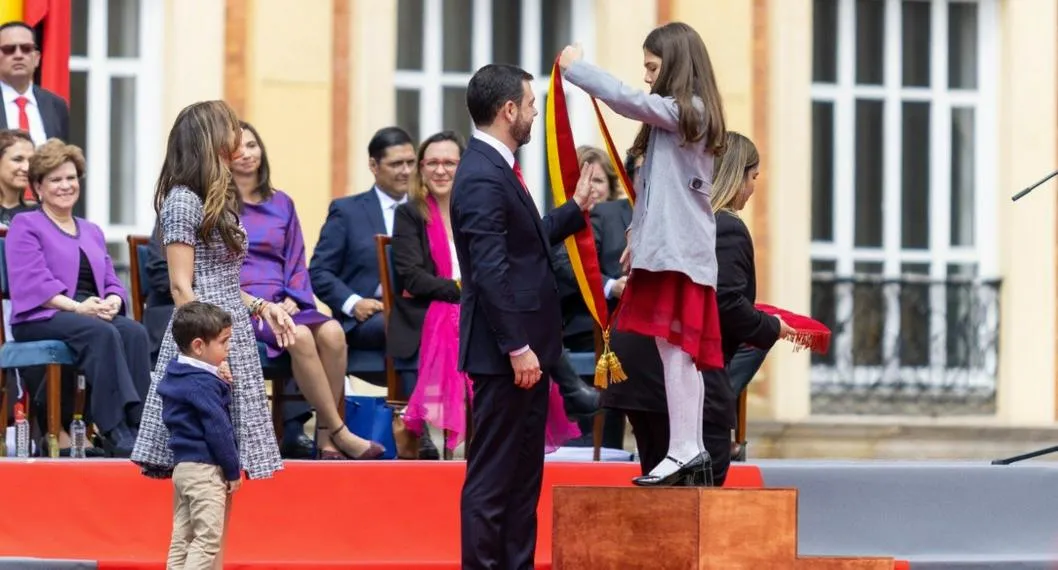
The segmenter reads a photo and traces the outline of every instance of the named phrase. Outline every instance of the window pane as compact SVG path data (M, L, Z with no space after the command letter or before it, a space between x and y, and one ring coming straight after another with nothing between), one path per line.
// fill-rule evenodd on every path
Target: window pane
M883 131L883 102L875 100L857 100L856 105L855 144L855 245L862 247L881 247L883 228L883 147L882 143Z
M445 87L443 93L443 119L442 128L453 130L462 136L464 140L469 140L471 129L471 123L466 104L466 89L461 87Z
M472 0L444 0L443 9L443 69L447 72L471 72L471 45L473 34Z
M812 152L812 238L815 241L833 241L833 186L834 143L833 102L812 102L812 123L813 127Z
M974 351L985 349L978 340L977 336L984 317L980 314L975 295L977 288L971 280L976 277L976 266L972 264L951 264L947 269L949 280L946 289L946 347L948 368L962 368L969 367L974 359Z
M902 18L903 86L919 86L926 87L930 85L930 42L931 20L931 3L917 0L905 0L902 5Z
M854 270L858 278L853 287L853 365L858 366L877 366L882 364L884 351L883 341L885 314L885 302L883 285L880 279L882 272L882 263L861 262L854 265Z
M902 203L901 222L902 248L929 248L929 197L930 193L929 174L930 130L930 102L903 102L902 153Z
M974 166L975 140L975 116L973 108L952 108L951 154L951 237L951 246L973 246L975 242L974 234L975 192Z
M949 65L949 87L958 88L975 89L977 85L978 41L977 37L978 15L978 7L976 3L960 3L949 3L949 34L948 43Z
M420 94L418 90L397 90L396 95L396 117L397 125L409 133L414 142L421 140L420 123Z
M812 260L811 265L812 276L811 301L811 316L828 327L836 335L840 329L837 322L836 314L837 300L834 274L836 267L834 261ZM812 364L827 364L832 365L834 361L834 350L830 350L825 354L818 354L813 351L811 357Z
M139 21L140 9L139 0L109 0L107 4L108 8L108 36L107 40L109 57L139 57Z
M110 224L135 224L136 161L136 79L132 77L115 77L111 79L110 116Z
M397 69L404 70L421 70L423 66L423 37L424 33L423 14L424 9L423 0L397 0L398 25L397 30Z
M862 84L881 84L883 80L884 60L884 18L885 2L878 0L858 0L856 4L856 82Z
M492 43L493 55L492 62L521 65L521 53L520 49L521 37L521 0L492 0L492 12L493 32Z
M83 56L87 55L88 13L88 3L83 1L71 2L71 56Z
M931 314L929 272L929 264L903 264L902 270L903 277L900 288L900 327L899 344L900 362L902 366L917 367L928 366L930 359L930 320Z
M835 83L837 79L837 0L814 0L813 9L813 81L823 83Z
M565 46L571 43L572 31L572 13L571 0L543 0L541 8L542 12L542 35L540 64L542 68L538 71L540 75L548 75L558 55Z
M70 109L83 110L88 108L87 83L87 72L70 72ZM86 147L87 135L86 112L72 112L69 118L69 138L68 142L82 148L87 156L91 154L92 149ZM89 192L88 177L81 179L80 188L80 197L74 208L75 215L85 218L88 190Z

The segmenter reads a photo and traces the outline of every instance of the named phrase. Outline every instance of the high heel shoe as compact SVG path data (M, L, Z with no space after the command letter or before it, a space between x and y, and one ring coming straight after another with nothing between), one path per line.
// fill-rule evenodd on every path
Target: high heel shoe
M711 480L711 458L707 452L703 452L685 463L671 456L666 457L680 468L666 476L659 476L649 474L633 478L632 483L637 486L659 487L666 486L700 486L697 481ZM704 473L709 473L708 478Z
M330 435L332 443L337 447L337 451L321 451L319 454L319 459L328 460L348 459L355 460L370 460L377 459L385 453L385 448L380 444L373 441L369 441L369 447L358 455L350 453L343 448L336 435L348 428L343 424L339 427L331 431ZM322 427L319 429L328 429Z

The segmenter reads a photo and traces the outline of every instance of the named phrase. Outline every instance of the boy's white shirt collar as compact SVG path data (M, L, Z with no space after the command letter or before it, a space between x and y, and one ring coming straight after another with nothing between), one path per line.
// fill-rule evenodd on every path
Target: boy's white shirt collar
M193 357L182 354L178 354L177 359L178 362L207 371L220 378L218 367L197 359Z

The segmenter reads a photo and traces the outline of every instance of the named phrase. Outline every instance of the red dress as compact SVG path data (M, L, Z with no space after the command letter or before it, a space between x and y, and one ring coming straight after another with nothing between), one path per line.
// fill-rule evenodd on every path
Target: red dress
M616 325L618 330L661 338L678 347L690 355L698 370L717 369L724 367L716 289L695 283L685 274L672 271L653 272L635 268L630 275L622 295Z

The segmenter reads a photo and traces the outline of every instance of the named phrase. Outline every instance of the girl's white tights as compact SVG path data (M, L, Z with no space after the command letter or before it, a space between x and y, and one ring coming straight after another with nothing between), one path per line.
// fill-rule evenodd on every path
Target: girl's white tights
M667 457L649 473L658 477L666 477L680 468L670 457L684 463L691 460L704 451L702 432L704 397L704 384L701 376L690 356L680 348L660 338L655 338L663 367L670 433Z

